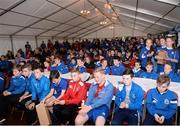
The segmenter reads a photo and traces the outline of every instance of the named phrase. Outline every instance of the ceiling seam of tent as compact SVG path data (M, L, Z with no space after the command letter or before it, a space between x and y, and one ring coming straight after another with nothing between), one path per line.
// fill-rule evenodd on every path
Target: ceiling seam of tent
M55 4L55 3L48 0L45 0L53 4L62 8L63 8L69 12L74 13L72 14L78 15L78 16L83 18L94 23L97 23L81 15L74 12L67 8L61 6L57 4Z
M151 27L161 20L162 19L164 19L164 17L174 10L177 6L175 6L172 8L165 14L161 17L160 16L158 20L157 20L144 30L145 32L146 30L147 29Z
M5 14L16 7L25 2L27 0L21 0L19 1L8 8L4 10L4 11L0 13L0 17L1 16Z
M139 13L143 14L154 17L158 18L160 17L152 14L150 14L140 11L136 11ZM135 11L126 7L118 6L114 4L112 5L115 6L115 7L125 9L131 11ZM164 20L170 21L176 23L180 23L179 21L172 20L167 18L164 18ZM171 4L171 6L172 6L172 5Z
M17 31L10 35L12 35L13 36L18 33L22 31L27 28L31 27L31 26L36 24L40 22L41 21L42 21L47 18L51 16L51 15L61 11L65 9L60 8L60 9L57 10L48 15L41 19L32 23L27 26L26 26L23 28ZM72 3L68 5L67 6L67 7L71 6L77 2L78 1L76 1Z
M82 22L84 23L80 23L76 25L75 26L65 30L66 31L60 32L54 35L54 37L55 37L70 30L79 26L86 23L86 21ZM90 19L89 19L77 14L78 13L74 13L75 14L79 16L80 17L82 17L89 21L92 21L90 22L100 25L96 22L91 20L95 18L94 17ZM70 10L66 8L64 9L72 13L73 13L71 10ZM57 6L62 7L58 5L54 3L56 6ZM52 3L54 2L52 2L48 0L47 1ZM86 28L85 28L85 29L89 30ZM76 33L78 31L77 29ZM78 17L77 16L77 18L78 18ZM68 23L68 22L67 21L67 23ZM89 26L88 25L88 27L89 27ZM83 27L83 29L84 29L84 28ZM47 32L48 32L48 31L47 30Z
M135 17L134 21L133 28L135 28L136 24L137 13L139 1L137 0L136 1L136 6ZM134 30L132 30L132 35L134 35Z
M107 2L111 7L111 8L117 17L122 26L124 26L123 22L121 20L113 7L112 4L110 4L109 0L106 0Z

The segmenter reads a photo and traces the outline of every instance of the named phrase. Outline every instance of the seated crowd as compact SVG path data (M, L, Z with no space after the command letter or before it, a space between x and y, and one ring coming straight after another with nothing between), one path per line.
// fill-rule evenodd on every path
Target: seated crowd
M170 82L180 82L180 67L179 63L180 59L179 55L180 51L175 46L175 41L172 37L163 38L163 37L154 39L150 38L146 39L132 37L125 40L116 38L111 40L104 39L104 40L95 39L91 41L87 40L83 40L82 42L69 43L68 41L61 43L55 42L54 46L50 40L48 40L47 46L43 41L40 47L32 51L31 46L28 42L25 46L25 53L20 49L15 57L13 56L12 52L8 51L7 55L1 56L0 67L0 90L2 94L0 97L0 123L4 122L7 117L8 117L13 106L19 107L27 112L27 124L35 124L37 117L35 106L40 103L45 104L49 111L53 124L61 124L65 125L69 124L84 125L88 120L92 120L97 125L104 125L111 114L112 114L111 125L116 125L123 124L125 120L131 125L138 125L140 122L145 125L167 124L169 125L173 123L173 118L177 110L177 97L175 93L168 89ZM143 115L143 100L144 102L146 92L144 92L141 86L132 81L133 77L144 78L156 80L157 87L149 90L146 97L147 112L144 120L140 121ZM106 79L106 75L114 75L123 77L123 89L117 88L110 82ZM90 85L81 80L81 74L91 71L96 81ZM71 72L71 81L61 77L61 75ZM158 53L163 50L166 52L166 56L162 58ZM115 107L112 113L112 102L113 94L115 97L114 103ZM45 76L43 72L50 72L49 77ZM163 59L163 63L157 62ZM7 77L11 77L10 81L8 81Z

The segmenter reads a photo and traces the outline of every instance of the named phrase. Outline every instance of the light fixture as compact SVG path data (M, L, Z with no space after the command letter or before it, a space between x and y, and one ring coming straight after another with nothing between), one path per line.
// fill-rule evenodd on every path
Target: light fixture
M99 23L101 24L99 25L104 25L108 24L108 19L107 18Z
M80 13L81 15L86 16L90 14L90 11L86 9L85 4L85 0L84 1L84 6L83 10L80 11Z
M100 25L106 25L107 23L107 21L102 21L101 20Z

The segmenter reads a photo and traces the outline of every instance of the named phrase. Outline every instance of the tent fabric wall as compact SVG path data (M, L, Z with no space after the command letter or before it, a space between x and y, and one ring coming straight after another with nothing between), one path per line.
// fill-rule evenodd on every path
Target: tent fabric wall
M24 38L20 37L19 39L19 37L15 37L14 39L13 37L13 42L14 52L16 53L18 49L19 51L20 47L24 52L25 50L25 45L27 41L28 41L31 46L32 49L34 50L36 48L36 44L35 39L34 37L31 38L27 37L29 38Z
M1 38L0 39L0 55L5 55L7 52L7 50L11 50L12 49L11 45L11 41L10 38L3 37Z

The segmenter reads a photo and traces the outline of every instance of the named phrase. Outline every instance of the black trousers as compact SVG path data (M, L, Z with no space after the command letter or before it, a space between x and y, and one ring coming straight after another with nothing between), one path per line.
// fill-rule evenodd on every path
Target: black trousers
M36 105L40 103L39 101L33 101L35 102L35 106L33 110L30 110L26 108L27 118L27 124L31 124L35 122L37 118Z
M143 120L143 125L160 125L158 122L156 122L155 118L153 118L155 117L150 114L148 112L144 121ZM165 119L164 123L162 125L172 125L173 120L172 119L172 118L168 119Z
M137 110L123 109L118 109L114 114L114 116L111 124L114 125L122 125L123 123L123 121L127 120L128 121L128 125L138 125L138 118L141 118L137 116L139 115L138 114Z
M73 124L74 124L74 120L76 115L77 115L77 111L80 109L77 107L81 106L76 104L73 104L69 105L54 105L53 108L53 114L60 125L62 122L62 124L66 124L67 120L68 121Z
M2 96L0 98L0 116L3 117L7 117L10 113L12 107L17 104L21 95L22 94L16 94L16 95Z
M22 101L17 104L17 106L19 109L26 110L26 106L25 106L29 101L29 104L32 102L31 97L29 97L22 100Z

